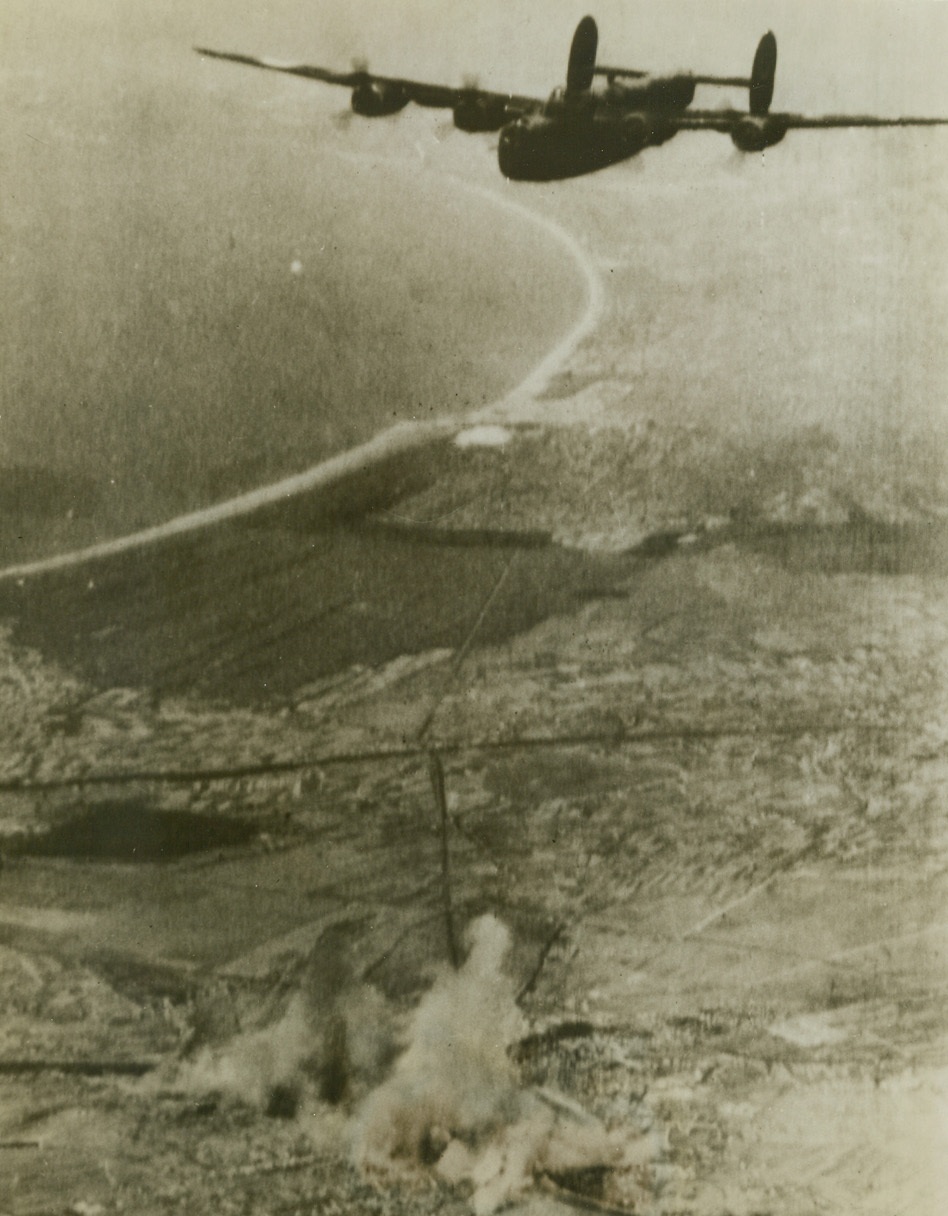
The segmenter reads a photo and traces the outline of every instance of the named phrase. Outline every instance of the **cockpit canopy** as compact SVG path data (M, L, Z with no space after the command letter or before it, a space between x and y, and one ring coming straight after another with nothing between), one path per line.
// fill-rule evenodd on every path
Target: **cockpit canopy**
M589 114L596 107L598 95L587 91L576 93L563 86L559 86L552 91L542 109L543 116L547 118L567 119L579 117Z

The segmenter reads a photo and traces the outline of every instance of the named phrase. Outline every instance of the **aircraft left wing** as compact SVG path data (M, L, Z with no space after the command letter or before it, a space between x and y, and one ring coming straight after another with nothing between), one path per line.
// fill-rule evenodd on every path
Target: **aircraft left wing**
M288 62L195 46L198 54L352 89L352 109L367 118L397 113L410 102L424 107L454 109L456 126L468 131L497 130L506 122L542 107L543 102L539 99L481 89L475 86L449 86L374 74L360 68L342 72L306 64Z
M360 82L361 73L354 70L347 73L342 73L314 66L258 57L232 52L224 52L202 47L195 47L194 50L200 55L239 63L264 69L287 73L319 81L346 86L353 86Z

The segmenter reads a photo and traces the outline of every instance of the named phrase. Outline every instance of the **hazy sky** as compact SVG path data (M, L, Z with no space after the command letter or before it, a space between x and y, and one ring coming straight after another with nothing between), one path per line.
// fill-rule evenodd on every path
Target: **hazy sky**
M888 112L909 108L946 110L948 102L944 65L948 42L948 4L923 0L598 0L481 0L475 5L466 0L346 0L308 4L295 0L276 0L264 6L239 0L222 12L208 4L200 21L209 38L311 58L327 54L345 63L351 55L367 55L378 70L410 70L451 80L475 71L489 85L544 92L562 78L569 38L577 20L589 11L599 20L602 57L652 69L689 67L730 72L746 69L760 34L770 27L777 33L781 56L777 104L826 106L832 109L878 105Z
M101 31L100 55L125 55L144 62L182 53L191 41L346 66L352 56L366 56L378 71L415 73L449 83L475 72L486 85L545 93L562 78L569 38L577 20L588 11L599 19L602 58L654 69L688 67L729 72L745 70L761 32L771 27L778 35L780 53L776 105L856 109L877 105L884 113L948 111L948 75L943 71L948 43L948 3L934 0L597 0L400 0L206 0L198 6L191 0L73 0L64 19L50 23L49 14L64 13L60 0L5 0L0 17L6 67L17 67L18 52L32 51L38 63L52 64L65 73L87 73L92 65L79 56L70 32L74 21Z

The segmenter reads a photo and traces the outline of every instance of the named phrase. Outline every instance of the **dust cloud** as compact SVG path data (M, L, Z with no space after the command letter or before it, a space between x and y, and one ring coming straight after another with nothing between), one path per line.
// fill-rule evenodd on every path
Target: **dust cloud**
M473 921L467 935L468 955L458 971L441 970L410 1016L400 1016L382 995L365 985L348 987L336 995L303 990L294 994L281 1014L265 1027L236 1035L223 1045L206 1047L178 1065L175 1089L197 1096L219 1095L275 1116L292 1117L319 1143L345 1149L369 1177L411 1176L429 1168L445 1182L467 1188L473 1212L486 1216L539 1181L596 1168L615 1171L640 1168L655 1148L631 1127L609 1128L561 1093L521 1084L509 1050L525 1034L526 1022L515 1001L515 983L504 967L511 943L507 926L490 914Z

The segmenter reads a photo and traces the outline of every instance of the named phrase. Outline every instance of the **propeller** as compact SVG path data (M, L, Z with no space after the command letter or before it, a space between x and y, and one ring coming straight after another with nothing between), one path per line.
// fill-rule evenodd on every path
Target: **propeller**
M732 144L729 154L724 159L722 163L726 172L736 176L744 174L748 171L748 164L752 158L740 150Z
M349 107L337 111L330 116L330 121L336 129L343 132L348 131L354 117L354 111ZM368 74L368 60L362 56L355 56L350 61L351 72L358 74Z
M434 126L435 137L440 142L456 131L456 125L452 116L439 119ZM467 91L476 91L480 89L479 77L474 74L465 74L462 78L461 89Z

